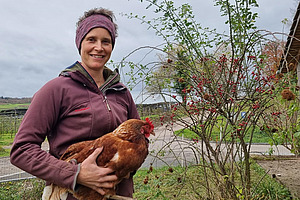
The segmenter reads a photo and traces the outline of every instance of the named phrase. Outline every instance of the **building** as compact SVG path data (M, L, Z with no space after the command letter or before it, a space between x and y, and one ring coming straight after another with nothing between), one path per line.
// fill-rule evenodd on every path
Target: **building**
M282 57L279 67L279 73L286 73L292 71L297 71L298 81L298 85L300 85L300 34L300 2L299 2L290 30L285 47L284 54Z

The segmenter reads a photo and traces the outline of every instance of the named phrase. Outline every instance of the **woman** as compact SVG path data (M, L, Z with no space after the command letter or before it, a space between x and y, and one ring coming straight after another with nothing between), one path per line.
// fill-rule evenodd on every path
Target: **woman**
M95 160L102 149L98 149L81 164L69 163L59 160L64 151L72 144L77 142L94 139L112 131L120 124L130 118L140 118L130 93L124 85L119 82L119 75L117 71L112 71L104 66L109 59L113 50L117 33L117 25L113 22L114 16L112 12L102 8L89 10L78 20L76 34L76 43L82 62L76 62L62 72L60 76L46 83L34 96L15 138L11 152L11 163L24 170L42 179L46 180L47 184L53 183L74 190L80 185L84 185L104 194L103 188L111 188L115 186L110 182L117 180L116 175L111 175L112 169L97 166ZM131 197L133 192L133 183L132 177L121 182L117 187L117 194ZM42 150L41 145L47 137L50 146L49 153ZM76 199L69 194L67 200Z

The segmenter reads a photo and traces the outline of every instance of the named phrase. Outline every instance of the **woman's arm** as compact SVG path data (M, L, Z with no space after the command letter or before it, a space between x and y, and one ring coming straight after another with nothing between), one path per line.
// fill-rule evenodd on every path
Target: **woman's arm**
M55 125L59 117L60 109L60 102L62 98L62 93L57 86L57 81L50 81L36 93L25 115L17 133L11 150L11 155L10 159L12 164L33 175L45 180L70 189L74 189L75 185L75 181L79 172L79 166L60 160L40 148L42 143Z

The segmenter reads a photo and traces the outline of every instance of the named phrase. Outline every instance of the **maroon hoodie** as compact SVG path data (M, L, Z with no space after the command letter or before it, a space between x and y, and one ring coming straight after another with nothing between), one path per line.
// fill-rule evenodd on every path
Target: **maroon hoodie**
M60 76L48 82L35 94L16 135L11 152L10 160L12 164L35 176L60 186L75 190L77 176L80 168L79 165L72 164L58 159L71 144L82 141L95 139L114 130L120 124L128 119L139 117L135 104L129 91L124 85L119 82L119 74L106 68L103 73L106 81L99 89L94 81L80 63L76 62L61 73ZM120 183L117 191L118 195L131 196L133 191L133 186L132 177ZM41 145L47 137L50 146L49 153L41 149ZM68 200L74 199L73 197L69 197Z

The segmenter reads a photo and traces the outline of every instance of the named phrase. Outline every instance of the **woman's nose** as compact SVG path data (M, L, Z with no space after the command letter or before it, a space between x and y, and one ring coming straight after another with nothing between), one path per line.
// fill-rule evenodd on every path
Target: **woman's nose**
M101 42L97 42L94 48L94 49L98 51L102 51L103 49L102 43Z

